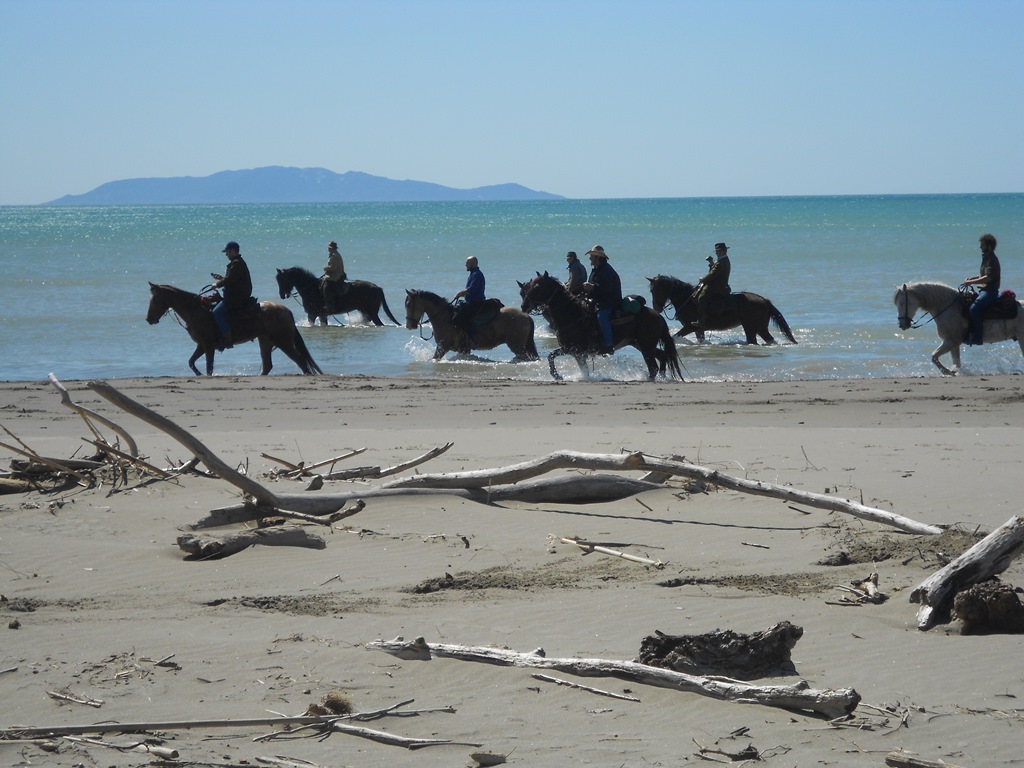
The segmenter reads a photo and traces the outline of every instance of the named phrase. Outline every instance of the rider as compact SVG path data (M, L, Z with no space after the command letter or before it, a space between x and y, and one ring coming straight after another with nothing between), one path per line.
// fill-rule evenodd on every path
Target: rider
M216 281L212 287L222 290L222 299L212 310L220 334L219 345L222 350L233 346L231 329L228 320L228 311L244 308L252 295L252 284L249 269L241 256L238 242L229 241L222 252L226 254L229 260L224 276L214 273L210 274Z
M575 251L569 251L566 255L567 265L567 269L569 276L565 284L565 286L569 293L574 296L579 295L583 290L582 286L587 280L587 272L585 266L579 261Z
M472 322L476 312L486 300L485 293L486 279L479 267L477 257L471 256L466 259L465 266L468 273L466 287L455 294L453 298L453 302L463 299L461 303L456 304L453 315L453 323L472 338Z
M321 292L324 300L325 308L329 308L347 292L348 284L343 261L335 241L331 241L328 245L328 259L324 269L324 274L321 280Z
M612 312L618 309L622 303L621 284L618 275L608 262L608 257L603 247L598 244L586 253L590 258L592 268L587 282L583 284L583 290L590 294L596 305L596 314L604 345L602 354L609 354L613 351L614 345L611 323Z
M715 243L715 254L716 260L712 263L708 256L710 269L699 281L699 286L697 292L697 309L698 317L697 326L701 328L706 327L708 316L713 308L732 292L729 283L731 266L728 254L729 249L724 242Z
M984 311L998 299L1001 277L1001 269L999 260L995 253L997 242L996 238L991 234L985 233L979 239L979 244L982 254L982 258L978 275L965 279L965 285L972 285L979 288L979 294L969 309L970 321L970 344L979 345L983 343L982 337L984 324L983 319Z

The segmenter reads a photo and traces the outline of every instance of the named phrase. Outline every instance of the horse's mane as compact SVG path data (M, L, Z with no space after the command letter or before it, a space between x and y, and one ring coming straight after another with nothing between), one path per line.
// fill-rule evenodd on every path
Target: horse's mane
M188 297L198 298L199 294L168 284L153 284L153 288L165 291L170 293L174 293Z
M586 313L590 312L588 303L584 297L573 295L568 289L565 284L553 276L546 272L542 275L538 273L537 277L531 279L530 282L538 280L547 280L553 282L556 287L556 291L561 293L569 303L576 306L581 312Z
M678 290L682 287L688 287L692 289L693 285L687 282L673 276L659 274L649 280L653 283L657 281L666 285L668 291Z
M311 280L318 281L318 279L314 273L304 267L298 266L294 266L281 271L288 272L297 273L303 277Z
M905 283L907 291L916 294L919 298L922 304L929 304L933 302L949 301L952 295L957 294L958 290L944 283L934 281L922 281L918 282ZM897 287L897 293L903 288Z
M421 296L427 300L441 303L446 305L450 305L450 302L446 299L437 294L427 290L419 289L410 289L409 293Z

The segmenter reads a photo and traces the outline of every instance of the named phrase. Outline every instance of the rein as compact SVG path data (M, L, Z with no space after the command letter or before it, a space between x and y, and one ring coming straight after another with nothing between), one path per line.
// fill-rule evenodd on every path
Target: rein
M907 330L920 328L936 320L936 316L942 314L960 302L962 291L958 293L954 299L937 313L921 308L923 312L928 315L928 319L917 323L913 322L913 318L908 316L906 312L909 305L908 296L908 291L904 286L899 290L903 297L904 314L898 316L898 322L907 321Z

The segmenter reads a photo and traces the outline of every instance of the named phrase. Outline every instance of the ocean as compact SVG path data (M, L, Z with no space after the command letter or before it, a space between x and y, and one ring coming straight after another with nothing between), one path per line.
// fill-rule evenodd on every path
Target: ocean
M198 291L211 282L210 273L225 271L224 243L237 240L252 273L256 297L278 301L275 270L298 265L320 274L329 240L338 241L349 277L379 283L394 315L403 321L405 289L426 289L449 297L465 285L464 259L475 254L487 279L488 295L518 307L518 285L539 271L565 277L565 253L603 244L626 292L649 296L646 278L665 273L693 283L704 273L715 241L729 244L733 289L762 293L782 312L796 335L798 345L745 346L741 329L710 334L706 346L682 339L678 346L688 381L744 381L939 376L929 358L939 341L932 325L900 332L892 297L898 283L930 279L956 286L979 268L978 236L991 231L999 240L1004 286L1024 295L1024 194L939 195L406 203L73 207L0 207L0 381L42 381L51 372L62 380L192 375L186 364L194 345L170 314L154 327L145 323L150 281ZM312 355L328 375L415 376L550 381L547 363L511 364L507 347L434 363L429 332L363 325L357 316L338 317L342 324L310 328L296 299L287 299ZM1024 359L1015 343L963 349L965 373L976 375L1024 372ZM626 349L596 363L595 379L639 382L646 374L638 352ZM215 376L254 375L260 372L259 348L252 342L217 355ZM542 355L556 346L550 329L537 318L537 342ZM299 372L287 357L275 351L273 375ZM569 381L581 378L571 362L562 357L559 368Z

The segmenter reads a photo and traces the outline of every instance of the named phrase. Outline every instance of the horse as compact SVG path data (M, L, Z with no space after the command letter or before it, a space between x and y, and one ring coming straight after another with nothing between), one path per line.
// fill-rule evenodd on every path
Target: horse
M467 355L471 349L488 350L505 343L515 355L513 362L534 361L539 359L534 337L535 324L531 316L513 307L502 307L493 317L474 329L470 337L453 322L454 309L451 303L437 294L423 290L407 290L405 303L406 315L406 329L417 330L425 314L432 327L436 346L433 359L438 360L451 350Z
M653 278L648 278L654 311L661 313L669 302L674 305L677 319L684 325L675 335L682 338L695 331L698 342L704 343L704 332L708 330L725 330L739 326L743 327L747 344L756 344L758 335L768 345L777 343L769 331L769 321L773 322L791 343L797 343L787 322L779 310L767 298L751 292L740 292L731 294L720 311L707 318L703 328L697 328L697 307L695 293L697 287L671 276L659 275Z
M263 300L254 319L232 319L232 335L235 344L258 339L262 361L262 375L268 375L272 368L271 354L274 347L278 347L299 366L304 375L324 373L313 359L296 327L292 312L283 305ZM156 325L169 310L173 310L183 322L186 330L196 344L195 350L188 362L189 366L196 375L201 375L195 363L201 355L206 355L206 375L212 375L214 355L217 348L218 331L212 313L209 299L170 285L158 285L150 282L151 297L146 319L150 325Z
M913 318L919 310L931 315L942 343L931 355L932 362L946 375L955 375L961 367L960 347L965 341L970 322L964 308L971 302L970 292L965 299L959 290L938 282L913 282L904 284L896 289L893 300L897 310L899 328L904 331L914 327ZM983 329L983 343L991 343L1013 339L1017 340L1024 356L1024 303L1017 301L1017 313L1015 318L1003 319L993 319L986 313ZM939 358L948 352L951 356L954 368L948 369Z
M561 282L546 272L542 275L538 272L536 277L525 283L519 283L523 312L543 311L555 333L559 346L548 355L550 372L555 380L562 379L555 366L555 358L564 354L572 355L576 360L584 376L589 377L588 358L598 354L604 346L595 314L587 302L572 295ZM683 376L677 351L666 321L660 314L645 306L635 315L624 321L619 319L613 320L613 348L632 346L640 352L647 366L649 380L653 381L658 373L665 377L667 369L682 381Z
M378 315L381 307L393 323L400 325L399 321L393 316L386 302L383 291L377 284L362 280L350 281L346 292L332 306L326 307L319 279L310 270L297 266L278 270L276 276L281 300L287 299L295 290L298 294L311 326L319 318L323 326L328 325L327 316L357 311L377 326L384 325Z

